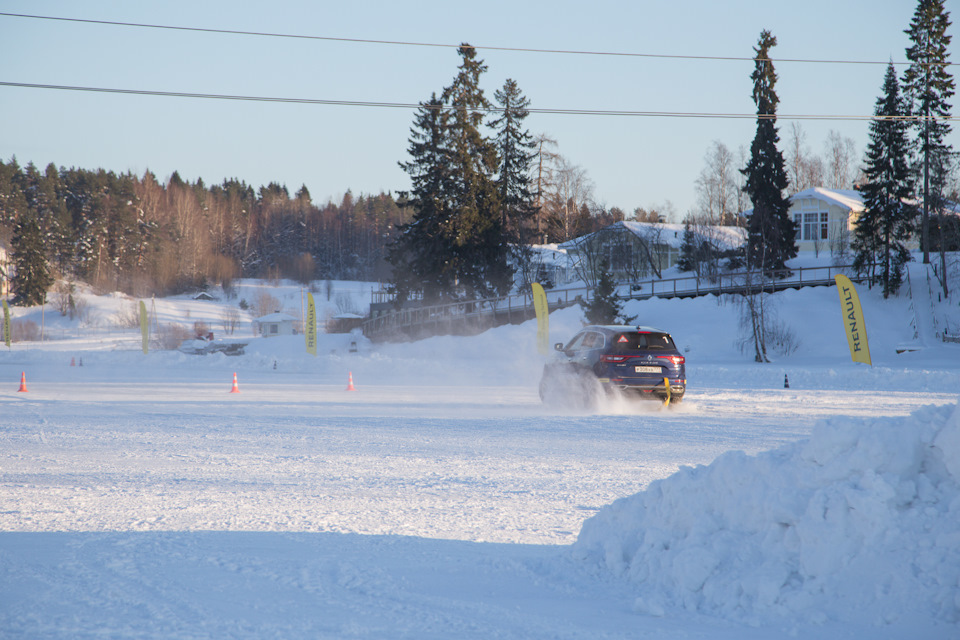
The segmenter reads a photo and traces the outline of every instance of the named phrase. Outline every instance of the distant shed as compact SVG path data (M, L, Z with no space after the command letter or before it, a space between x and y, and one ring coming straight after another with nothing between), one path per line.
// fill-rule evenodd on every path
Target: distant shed
M298 319L287 314L279 312L275 312L261 317L255 320L260 328L260 334L265 337L270 337L288 335L294 335L294 322Z
M344 313L333 316L327 321L327 333L348 333L355 329L360 327L364 319L363 316L351 313Z

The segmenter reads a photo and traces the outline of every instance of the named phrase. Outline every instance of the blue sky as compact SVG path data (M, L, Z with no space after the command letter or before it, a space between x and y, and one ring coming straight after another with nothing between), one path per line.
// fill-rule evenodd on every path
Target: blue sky
M86 19L361 39L476 45L489 70L481 81L490 100L506 78L514 78L534 107L601 110L753 113L749 61L691 60L496 51L483 46L749 58L763 28L778 38L773 58L905 61L906 30L916 7L912 0L811 0L791 3L747 1L519 2L320 2L281 0L272 3L218 0L165 2L4 0L0 11ZM176 169L186 179L217 183L234 176L258 187L274 180L295 191L304 183L319 204L350 189L356 194L406 189L410 181L396 163L405 160L413 110L172 98L0 87L0 157L38 164L154 173L163 181ZM5 61L0 81L178 92L382 102L419 103L450 84L460 60L454 47L420 47L226 35L48 21L0 16ZM627 210L671 202L679 219L695 204L694 184L712 141L748 148L756 126L753 120L531 114L527 129L556 139L559 153L586 170L599 202ZM815 64L778 61L780 114L871 115L882 84L885 65ZM854 140L861 157L869 134L867 121L803 121L810 151L820 153L831 128ZM951 62L960 62L955 25ZM960 0L946 1L955 22ZM780 119L783 138L790 121ZM960 149L960 134L950 140Z

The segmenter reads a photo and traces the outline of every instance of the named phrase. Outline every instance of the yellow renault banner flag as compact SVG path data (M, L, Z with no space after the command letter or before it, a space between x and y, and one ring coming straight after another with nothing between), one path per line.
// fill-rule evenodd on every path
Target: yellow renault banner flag
M537 345L539 353L546 354L549 352L549 314L548 305L544 289L538 282L531 285L533 294L533 300L537 321Z
M6 346L10 349L11 343L11 332L10 309L7 300L3 300L3 313L4 311L3 325L4 341Z
M835 278L840 299L842 314L851 355L853 361L868 364L872 366L864 318L860 302L855 287L848 277L836 274Z
M148 354L149 326L149 322L145 304L142 300L139 303L140 326L142 337L142 349L144 354Z
M307 307L306 324L304 332L305 336L307 353L316 356L317 352L317 328L315 304L312 294L308 292L307 297Z

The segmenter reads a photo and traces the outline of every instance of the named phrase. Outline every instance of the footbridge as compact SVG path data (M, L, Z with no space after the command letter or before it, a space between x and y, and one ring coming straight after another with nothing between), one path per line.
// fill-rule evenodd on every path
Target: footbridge
M390 309L376 313L361 324L364 335L375 341L393 341L414 340L435 335L473 335L502 324L518 324L535 317L531 293L434 305L409 305L399 309ZM834 275L845 274L857 283L864 280L848 266L796 268L773 272L761 278L759 272L742 272L639 281L618 285L617 296L622 300L643 300L653 298L689 298L711 295L766 293L812 286L835 286ZM578 287L547 290L548 307L551 311L592 299L593 287Z

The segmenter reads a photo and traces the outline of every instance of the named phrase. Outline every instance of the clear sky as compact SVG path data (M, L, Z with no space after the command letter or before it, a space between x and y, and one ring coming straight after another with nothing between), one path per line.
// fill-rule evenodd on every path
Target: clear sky
M785 59L905 61L906 30L917 4L912 0L810 0L795 2L737 0L542 2L490 0L468 4L445 0L364 2L205 0L127 1L3 0L0 12L137 23L357 39L444 44L450 47L408 46L161 30L0 16L4 58L0 81L154 91L416 104L443 90L458 71L457 43L473 43L488 66L481 85L489 98L512 77L535 108L749 114L755 111L751 96L752 62L502 51L490 47L750 58L763 28L777 36L779 115L871 115L882 84L885 64L809 64ZM348 188L355 194L406 189L410 181L396 163L407 159L407 143L414 114L412 109L251 102L95 93L0 86L0 157L34 164L153 173L163 182L176 169L184 179L218 183L234 176L256 187L277 181L293 193L304 183L317 203L339 198ZM526 119L527 129L557 139L559 153L588 172L598 202L626 210L671 202L679 219L695 204L694 184L713 140L748 149L756 127L753 119L729 119L533 114ZM801 121L811 151L820 154L831 128L854 140L861 158L867 141L868 121ZM960 18L960 0L946 0L954 23ZM950 62L960 62L955 24ZM783 139L791 121L779 120ZM960 133L949 140L960 150Z

